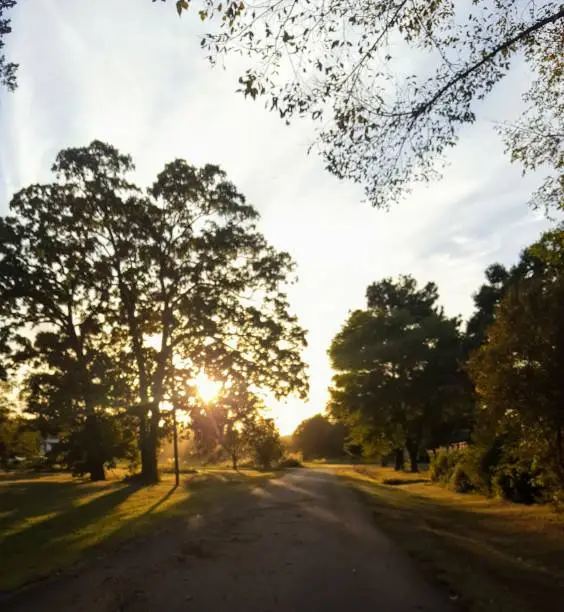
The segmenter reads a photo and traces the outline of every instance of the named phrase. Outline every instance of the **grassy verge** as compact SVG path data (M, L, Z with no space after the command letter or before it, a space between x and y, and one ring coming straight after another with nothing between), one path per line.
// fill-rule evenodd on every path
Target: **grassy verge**
M360 466L359 470L334 466L332 470L339 474L358 490L373 512L376 523L422 564L423 570L449 588L465 609L476 612L552 612L562 609L564 598L564 516L547 507L510 504L476 495L457 494L427 481L419 475L403 475L399 484L392 481L399 476L390 470Z
M238 472L210 469L183 477L178 488L174 487L174 476L165 474L161 483L148 487L124 483L117 476L103 483L91 483L60 474L22 477L0 476L0 590L11 590L28 582L49 575L86 557L103 546L109 546L156 527L162 520L185 516L204 511L224 496L236 491L259 485L275 474L248 470Z

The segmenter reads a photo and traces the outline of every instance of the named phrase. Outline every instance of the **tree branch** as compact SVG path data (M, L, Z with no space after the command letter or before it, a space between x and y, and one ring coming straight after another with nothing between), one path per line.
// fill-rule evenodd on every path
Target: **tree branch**
M461 72L454 77L436 92L434 96L428 101L422 104L409 114L413 114L415 120L425 113L450 89L459 82L465 79L473 73L492 60L500 53L508 49L517 42L548 25L556 22L564 17L564 6L556 13L548 16L538 21L496 47L491 51L483 56L480 61L470 66L465 70Z

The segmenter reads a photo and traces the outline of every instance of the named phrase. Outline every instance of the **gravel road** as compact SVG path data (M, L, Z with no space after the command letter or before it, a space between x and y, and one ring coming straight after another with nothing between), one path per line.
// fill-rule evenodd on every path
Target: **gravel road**
M113 554L93 561L44 584L35 587L0 605L5 612L66 611L94 612L215 611L252 612L345 612L349 611L408 612L454 612L447 594L430 585L420 576L410 560L377 528L368 512L353 492L334 475L317 470L297 469L250 492L237 494L225 501L227 505L205 516L192 517L184 523L176 522L159 533L119 548Z

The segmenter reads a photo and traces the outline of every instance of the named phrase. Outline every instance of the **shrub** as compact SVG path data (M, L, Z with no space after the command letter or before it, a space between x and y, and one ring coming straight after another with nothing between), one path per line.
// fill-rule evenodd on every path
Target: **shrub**
M247 433L251 452L256 465L263 469L271 469L272 464L280 460L284 452L279 433L273 420L269 419L259 418L252 426Z
M449 485L456 491L462 493L477 491L485 495L496 496L511 502L527 504L542 502L556 502L560 500L558 478L545 468L546 463L539 460L523 441L514 441L506 435L487 438L483 436L465 450L441 450L432 458L430 466L430 476L433 481Z
M456 466L459 461L461 461L465 454L465 450L439 450L431 460L429 469L431 480L438 482L449 483L453 475Z
M546 496L547 488L543 485L542 472L529 463L507 460L498 466L495 472L493 480L493 491L495 495L509 501L517 503L530 504L541 501Z
M476 489L468 473L468 471L465 465L464 457L461 457L454 467L452 475L450 479L450 485L457 493L466 493Z
M501 453L499 444L496 442L485 445L481 444L471 445L467 450L464 460L464 469L472 485L473 489L485 495L490 496L493 492L492 482L494 473L500 461Z
M435 454L431 459L429 470L431 479L432 481L437 482L442 481L444 477L448 470L448 457L447 452L443 450L438 450Z
M432 480L436 482L440 482L448 485L456 491L460 493L465 493L476 489L474 462L471 453L468 449L458 449L454 450L441 450L432 458L430 466L430 475Z
M301 460L295 455L287 455L280 460L278 464L278 468L299 468L303 467Z

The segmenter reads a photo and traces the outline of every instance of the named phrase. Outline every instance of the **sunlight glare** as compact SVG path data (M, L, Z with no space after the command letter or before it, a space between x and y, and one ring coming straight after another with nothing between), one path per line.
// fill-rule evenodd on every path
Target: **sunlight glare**
M214 381L209 378L204 372L200 372L195 380L199 395L201 399L205 402L209 402L214 399L217 395L220 389L221 385L218 381Z

